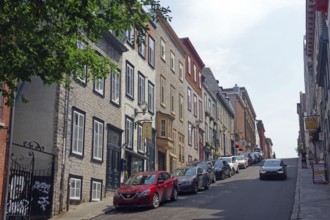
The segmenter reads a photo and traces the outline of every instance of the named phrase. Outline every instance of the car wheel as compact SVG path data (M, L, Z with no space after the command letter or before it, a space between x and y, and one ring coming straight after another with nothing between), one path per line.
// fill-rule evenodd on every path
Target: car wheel
M237 167L236 173L239 173L239 167Z
M232 168L232 172L231 170L232 174L232 176L234 176L236 172L234 168Z
M211 181L209 179L204 187L205 190L208 190L210 186L211 182L210 184Z
M193 187L193 193L196 194L198 193L198 185L196 182Z
M214 174L213 177L212 183L215 183L216 181L216 176Z
M178 200L178 192L177 188L174 188L173 191L172 195L172 199L170 200L174 201Z
M155 193L153 197L152 205L153 209L154 207L155 209L159 207L160 202L158 193Z
M223 180L227 177L226 176L224 172L223 172L220 179Z
M228 177L231 177L232 175L231 170L229 170L228 175Z

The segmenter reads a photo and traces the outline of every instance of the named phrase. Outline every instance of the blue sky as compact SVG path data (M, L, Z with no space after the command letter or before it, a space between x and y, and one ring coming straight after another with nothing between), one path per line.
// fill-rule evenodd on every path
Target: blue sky
M179 37L189 37L206 66L211 68L220 85L226 88L232 87L236 84L247 89L258 120L262 120L266 130L265 135L273 140L273 149L278 157L284 158L297 157L296 151L299 126L296 110L296 105L299 100L299 92L304 90L303 53L303 39L305 32L305 1L299 0L234 0L161 0L161 5L170 7L172 19L171 24Z

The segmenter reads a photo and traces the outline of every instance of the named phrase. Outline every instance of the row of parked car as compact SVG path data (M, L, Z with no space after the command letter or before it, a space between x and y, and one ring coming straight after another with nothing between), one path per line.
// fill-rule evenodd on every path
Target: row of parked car
M239 173L239 170L246 168L254 163L260 162L262 158L261 154L255 152L239 155L221 157L215 160L209 161L191 161L184 167L175 169L172 174L165 171L152 171L140 172L132 175L115 193L113 199L113 204L115 208L149 206L155 208L159 206L161 202L168 200L177 200L179 193L187 192L196 193L201 189L208 190L211 184L216 182L217 180L221 180Z

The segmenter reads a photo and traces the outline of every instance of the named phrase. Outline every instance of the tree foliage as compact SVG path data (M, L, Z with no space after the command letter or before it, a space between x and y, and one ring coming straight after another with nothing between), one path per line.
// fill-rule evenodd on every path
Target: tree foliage
M0 6L0 82L6 83L10 89L9 91L0 90L4 96L8 97L8 105L13 104L15 91L17 92L20 84L25 81L31 81L32 76L39 76L45 84L63 83L67 77L71 77L76 74L82 72L84 64L88 66L89 71L88 77L105 77L109 74L109 70L113 65L109 59L98 56L90 46L83 50L77 47L77 42L97 42L104 34L110 30L118 33L133 28L138 32L140 41L148 30L147 21L155 19L159 16L169 20L169 7L162 7L159 1L153 0L58 0L54 1L42 0L23 0L19 1L7 0L2 0Z

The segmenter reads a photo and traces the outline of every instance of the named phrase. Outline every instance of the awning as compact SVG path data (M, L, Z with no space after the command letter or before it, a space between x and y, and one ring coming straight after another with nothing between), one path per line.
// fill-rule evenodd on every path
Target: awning
M126 148L125 149L124 148L125 152L130 154L135 157L137 157L143 159L148 159L148 157L142 154L136 152Z

